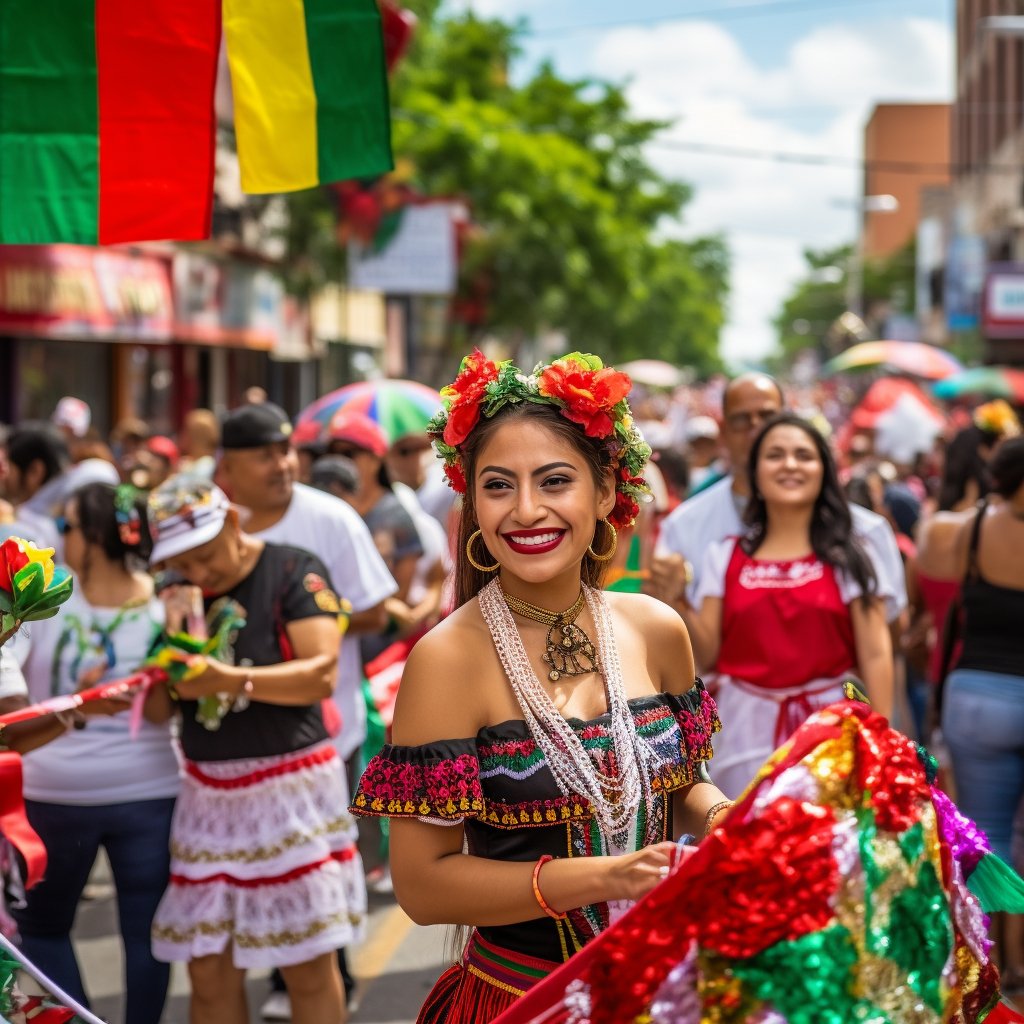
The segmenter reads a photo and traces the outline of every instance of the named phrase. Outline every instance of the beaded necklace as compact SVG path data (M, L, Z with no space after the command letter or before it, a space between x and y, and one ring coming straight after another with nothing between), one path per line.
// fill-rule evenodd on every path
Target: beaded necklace
M570 724L557 710L533 668L497 579L480 590L477 600L508 679L534 741L543 752L549 769L563 795L582 795L590 802L607 847L625 851L642 800L648 812L653 802L651 779L655 761L654 753L638 736L627 701L619 658L606 600L602 593L584 585L584 590L596 627L599 668L604 679L616 773L611 775L599 770Z

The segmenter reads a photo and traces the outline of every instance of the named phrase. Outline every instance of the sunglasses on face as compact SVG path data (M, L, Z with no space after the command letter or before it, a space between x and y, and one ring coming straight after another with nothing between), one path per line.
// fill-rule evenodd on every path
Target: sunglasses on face
M72 531L78 528L78 524L70 521L64 516L59 516L55 518L55 523L58 533L62 536L66 536Z
M730 429L737 431L748 431L755 427L760 427L778 414L779 410L774 409L742 412L732 414L726 417L726 422Z

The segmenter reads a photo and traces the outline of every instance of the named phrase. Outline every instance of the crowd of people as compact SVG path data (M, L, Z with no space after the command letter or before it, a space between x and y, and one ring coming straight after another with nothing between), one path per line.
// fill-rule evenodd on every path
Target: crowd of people
M164 1009L171 962L187 962L195 1024L244 1024L248 968L275 969L263 1014L268 1020L341 1021L357 994L345 951L363 939L368 890L391 892L416 922L460 925L455 961L429 997L421 1021L487 1022L616 919L722 820L764 761L814 711L843 698L850 680L899 730L948 752L945 783L1007 863L1024 862L1024 651L1015 633L1024 617L1024 439L1012 409L991 403L956 410L921 450L897 456L870 430L846 431L842 402L753 373L672 396L632 396L626 375L574 356L525 372L474 353L445 392L445 410L419 432L391 438L369 415L342 411L325 427L298 425L262 395L222 416L194 409L175 440L128 420L101 439L80 399L63 398L49 422L21 422L3 438L1 532L49 545L76 577L76 593L60 615L27 628L1 653L0 712L133 673L165 634L219 640L196 674L137 698L107 700L5 729L2 742L24 754L26 810L50 858L44 881L12 899L4 924L34 962L77 1000L89 1002L70 934L100 848L109 859L126 956L125 1020L156 1024ZM1000 917L993 928L1008 986L1024 981L1024 950L1017 918Z

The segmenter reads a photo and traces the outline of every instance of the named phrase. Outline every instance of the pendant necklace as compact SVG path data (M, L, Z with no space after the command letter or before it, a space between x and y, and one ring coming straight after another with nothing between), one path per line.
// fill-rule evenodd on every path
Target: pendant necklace
M498 580L491 581L477 594L481 612L532 737L545 756L545 761L561 793L582 796L590 803L609 853L627 850L639 807L653 807L652 779L656 760L653 750L639 737L628 704L609 609L602 593L585 586L582 591L596 625L597 645L595 665L600 664L608 703L609 731L613 756L611 772L600 769L569 722L558 711L533 668Z
M575 623L584 606L586 597L582 587L578 598L569 608L561 612L552 612L502 591L502 595L508 607L515 613L548 626L545 649L541 660L549 666L548 680L555 683L563 675L572 677L600 671L594 644L584 630Z

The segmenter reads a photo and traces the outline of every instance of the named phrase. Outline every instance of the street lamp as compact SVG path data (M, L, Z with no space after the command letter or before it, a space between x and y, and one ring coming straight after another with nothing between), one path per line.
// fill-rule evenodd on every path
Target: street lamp
M835 199L833 205L853 208L857 214L857 227L853 252L847 278L846 301L849 310L858 317L863 317L863 305L864 221L865 215L869 213L891 213L899 210L899 200L891 194L874 194L854 200Z
M977 25L978 34L988 34L1004 36L1024 36L1024 16L1014 15L1002 15L998 16L990 16L979 19Z

